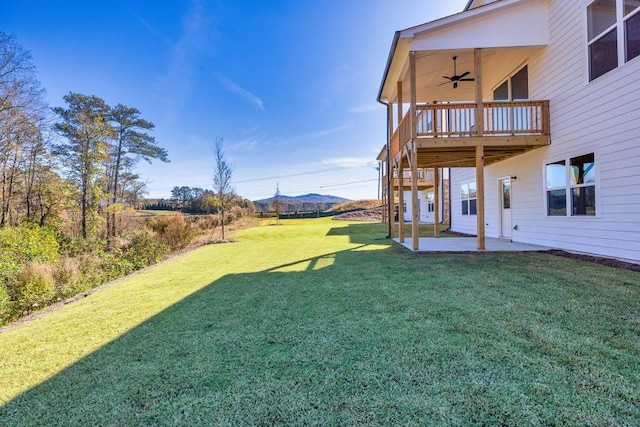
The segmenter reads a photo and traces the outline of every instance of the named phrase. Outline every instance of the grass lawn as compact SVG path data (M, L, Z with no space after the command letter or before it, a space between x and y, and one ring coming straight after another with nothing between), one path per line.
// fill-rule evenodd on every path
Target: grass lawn
M541 253L413 254L383 238L387 228L381 224L359 224L321 219L285 221L279 226L260 226L236 233L237 243L206 246L132 277L34 321L0 335L0 420L2 426L63 425L231 425L495 425L516 426L577 425L581 426L640 425L640 274Z

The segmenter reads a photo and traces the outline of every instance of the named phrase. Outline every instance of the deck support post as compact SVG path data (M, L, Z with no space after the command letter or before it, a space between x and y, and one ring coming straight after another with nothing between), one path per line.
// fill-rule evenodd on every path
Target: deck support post
M476 193L477 199L476 203L477 217L477 244L478 250L485 250L485 210L484 171L484 148L481 144L476 147Z
M393 132L393 108L390 103L387 107L387 119L388 121L387 126L388 130L387 141L386 166L386 194L382 197L385 197L385 202L383 202L383 218L386 215L389 227L389 238L393 238L395 234L395 220L393 215L394 205L394 200L393 173L394 168L392 164L393 159L391 158L390 147L390 143ZM386 210L384 205L386 202Z
M485 213L484 168L485 163L484 154L484 148L482 144L478 144L475 150L476 184L477 198L476 204L477 216L477 242L478 250L485 250ZM475 100L476 104L475 115L475 121L476 135L482 137L484 133L484 124L483 103L482 84L481 49L477 48L473 51L475 75Z
M475 100L476 106L474 119L476 135L480 137L484 135L484 123L483 104L482 83L481 60L481 54L482 50L478 48L473 50L475 74Z
M404 244L405 234L404 208L404 170L402 164L402 158L398 165L398 228L399 228L398 232L399 242Z
M419 210L417 165L418 161L417 150L417 139L416 106L417 102L416 89L416 70L415 51L409 52L410 92L410 114L409 114L411 134L411 142L409 154L409 159L411 170L411 189L412 211L412 249L416 252L419 248Z
M434 169L434 237L437 238L439 237L440 209L440 168L436 167Z

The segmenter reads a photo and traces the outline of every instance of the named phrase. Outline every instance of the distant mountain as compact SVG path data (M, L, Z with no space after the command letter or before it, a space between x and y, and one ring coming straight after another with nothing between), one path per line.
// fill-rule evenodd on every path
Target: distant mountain
M341 197L328 195L322 195L314 193L304 195L292 196L280 195L281 211L284 212L307 211L323 211L332 207L337 204L350 201L350 199L346 199ZM272 208L274 197L254 201L257 211L268 212L273 209Z
M312 193L304 195L296 196L292 196L280 195L280 202L301 202L324 203L341 203L346 202L351 200L336 196L328 195L323 195L315 193ZM273 203L273 197L270 198L264 199L254 201L254 203Z

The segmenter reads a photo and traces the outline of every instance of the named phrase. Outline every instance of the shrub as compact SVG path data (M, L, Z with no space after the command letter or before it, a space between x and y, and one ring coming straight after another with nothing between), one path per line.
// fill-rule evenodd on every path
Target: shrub
M215 230L219 225L219 215L213 215L199 216L196 225L200 230Z
M57 262L59 258L59 246L54 233L50 230L31 225L30 226L8 227L0 228L0 283L7 283L15 277L23 264L30 261L34 261L46 264L53 264Z
M0 284L0 325L7 323L12 317L12 303L6 288L4 285Z
M134 236L131 240L129 246L124 249L124 256L133 266L137 270L156 263L160 261L166 257L170 251L168 245L159 239L157 235L145 229Z
M77 260L67 256L63 256L54 268L53 274L56 285L56 299L61 300L70 297L83 290L80 285L82 275L81 273L79 264Z
M16 314L24 315L37 310L48 304L53 298L55 290L55 280L53 274L53 266L33 261L29 261L23 265L16 277L10 283L8 289L8 293L14 305L13 309Z
M172 251L184 248L192 242L196 236L196 231L185 219L183 215L169 215L156 218L150 222L150 227L159 235L162 240Z

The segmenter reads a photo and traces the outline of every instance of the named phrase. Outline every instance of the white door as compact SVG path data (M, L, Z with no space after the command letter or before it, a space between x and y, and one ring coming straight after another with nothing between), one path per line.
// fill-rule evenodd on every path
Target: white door
M421 193L425 196L421 200L421 222L426 223L434 223L434 199L433 192L428 193Z
M510 178L504 178L499 180L499 190L501 194L500 201L500 216L501 220L500 229L501 231L500 236L501 238L510 239L512 238L512 228L511 205L511 187Z

